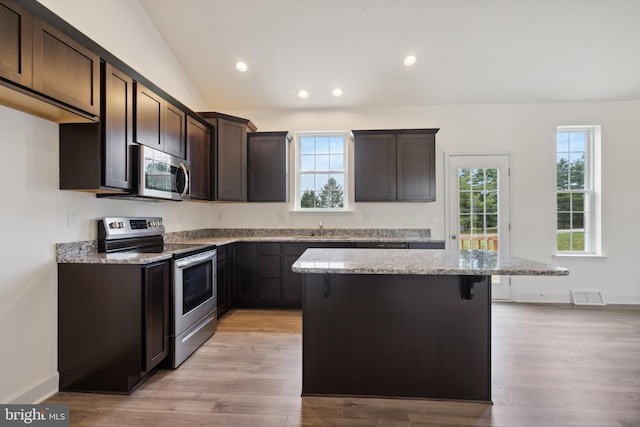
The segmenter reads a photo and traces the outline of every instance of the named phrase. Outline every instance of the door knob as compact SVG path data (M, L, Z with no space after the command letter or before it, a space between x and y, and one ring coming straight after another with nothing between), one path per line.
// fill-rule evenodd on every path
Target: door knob
M452 239L454 240L458 238L457 237L456 235L452 235L451 238Z

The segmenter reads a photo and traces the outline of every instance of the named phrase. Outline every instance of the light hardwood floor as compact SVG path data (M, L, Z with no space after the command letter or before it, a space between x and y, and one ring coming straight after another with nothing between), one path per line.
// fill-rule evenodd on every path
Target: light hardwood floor
M158 371L148 382L130 396L72 393L58 393L45 403L70 403L71 425L132 426L258 426L262 427L325 426L449 426L559 427L566 426L621 427L640 426L640 306L579 307L563 305L495 303L493 307L492 378L493 405L477 403L366 398L339 398L301 397L301 315L300 311L233 310L221 319L217 333L178 369Z

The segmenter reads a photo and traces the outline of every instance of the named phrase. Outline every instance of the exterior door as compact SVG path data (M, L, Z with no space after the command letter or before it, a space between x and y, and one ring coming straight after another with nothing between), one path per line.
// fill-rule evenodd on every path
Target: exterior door
M506 255L510 254L509 183L509 155L456 155L450 154L448 158L449 170L449 218L448 225L449 247L464 250L487 250ZM492 276L492 298L499 300L511 300L510 276Z

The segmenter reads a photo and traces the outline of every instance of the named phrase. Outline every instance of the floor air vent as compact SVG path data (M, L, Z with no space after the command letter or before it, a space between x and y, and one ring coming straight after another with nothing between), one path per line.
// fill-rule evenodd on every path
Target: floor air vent
M571 300L574 305L606 305L606 304L600 292L586 291L575 291L571 290Z

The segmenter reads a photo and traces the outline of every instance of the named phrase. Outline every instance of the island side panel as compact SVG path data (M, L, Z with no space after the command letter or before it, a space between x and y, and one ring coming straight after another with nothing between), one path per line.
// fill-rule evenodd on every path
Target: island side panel
M303 395L339 395L403 397L485 401L491 401L490 345L490 276L483 277L481 282L475 284L473 300L461 298L462 276L304 274L303 304Z

